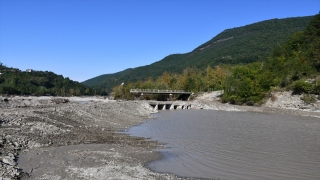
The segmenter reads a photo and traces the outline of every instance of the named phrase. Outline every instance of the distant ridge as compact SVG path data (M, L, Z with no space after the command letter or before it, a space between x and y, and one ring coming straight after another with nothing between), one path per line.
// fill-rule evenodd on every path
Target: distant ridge
M123 71L112 74L106 74L98 76L82 82L84 84L89 86L101 88L110 92L114 86L119 85L123 82L135 82L139 80L145 80L150 77L156 78L166 71L176 73L181 73L186 67L195 67L200 69L204 69L209 65L213 67L220 64L245 64L257 61L265 60L275 47L280 45L286 41L289 36L295 32L304 30L310 21L315 16L307 16L305 17L299 17L280 19L274 19L263 21L240 27L228 29L225 30L210 40L199 46L189 53L181 54L173 54L166 57L161 60L149 65L127 69Z
M44 71L38 71L30 69L26 71L22 71L16 68L10 68L4 65L0 61L0 95L31 95L42 96L46 95L55 96L72 96L95 95L105 95L107 94L99 89L94 89L87 86L76 81L70 80L67 76L66 78L61 75L58 75L52 72Z

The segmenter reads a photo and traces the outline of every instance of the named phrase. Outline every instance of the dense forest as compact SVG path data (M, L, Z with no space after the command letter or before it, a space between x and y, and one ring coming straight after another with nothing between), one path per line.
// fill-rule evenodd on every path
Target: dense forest
M120 98L133 99L134 97L129 92L130 88L153 89L179 89L188 91L199 92L214 90L224 90L224 94L221 98L223 102L229 102L235 104L243 104L252 105L262 103L263 99L269 96L272 91L283 90L291 90L295 93L304 95L303 99L307 102L311 102L315 101L315 95L320 95L320 78L319 74L320 70L320 14L317 14L310 22L304 31L295 32L280 46L275 47L272 52L264 59L244 65L219 65L212 68L209 63L205 71L195 68L187 68L181 73L174 74L169 72L165 72L155 80L151 77L147 80L134 83L128 83L121 86L114 87L113 91L115 98ZM205 44L199 47L200 49L209 46ZM147 96L144 98L156 98L158 97Z
M43 95L62 96L67 96L94 95L105 95L106 93L99 89L94 89L75 81L70 80L69 78L65 78L61 75L56 75L55 73L46 71L30 71L32 72L20 71L19 69L6 67L0 62L0 94L15 95L35 95L39 96Z
M212 67L224 64L232 65L239 64L245 64L265 60L272 52L274 48L284 43L290 35L296 32L304 30L313 17L312 15L307 17L300 17L281 19L274 19L260 22L240 27L225 30L207 42L194 49L193 51L183 54L172 54L159 61L146 66L129 69L113 74L102 75L88 80L82 83L93 87L97 87L111 91L112 87L119 85L123 82L127 83L147 80L150 77L156 79L161 76L164 72L175 73L182 73L186 67L195 68L204 72L208 65Z

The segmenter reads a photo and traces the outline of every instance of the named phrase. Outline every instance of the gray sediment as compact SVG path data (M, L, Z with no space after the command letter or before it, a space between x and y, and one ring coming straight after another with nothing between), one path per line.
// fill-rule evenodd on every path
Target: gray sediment
M143 138L137 137L132 137L118 132L132 126L143 122L150 118L153 111L147 103L134 101L121 102L113 101L98 97L84 98L28 97L0 97L0 121L1 125L0 130L1 159L0 178L23 179L84 179L93 178L98 179L102 177L129 179L136 177L138 175L147 179L178 179L173 175L154 173L144 166L148 162L160 158L159 154L151 150L155 148L160 147L158 142L154 141L147 141Z

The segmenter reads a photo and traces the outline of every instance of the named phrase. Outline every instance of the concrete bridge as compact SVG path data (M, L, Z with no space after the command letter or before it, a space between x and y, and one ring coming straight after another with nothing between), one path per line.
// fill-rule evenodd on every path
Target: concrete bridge
M155 94L164 95L169 97L173 95L178 95L180 96L176 99L183 100L188 100L188 98L194 93L192 92L188 92L181 90L168 90L150 89L130 89L130 93L142 96L145 94Z

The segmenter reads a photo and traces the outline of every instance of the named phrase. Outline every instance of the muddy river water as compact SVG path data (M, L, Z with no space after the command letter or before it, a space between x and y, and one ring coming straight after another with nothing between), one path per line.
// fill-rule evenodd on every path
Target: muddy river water
M155 171L160 172L172 173L182 177L194 177L216 179L244 179L248 180L265 179L320 179L320 119L316 118L275 114L243 112L236 112L205 110L181 110L179 111L163 111L157 114L157 118L129 129L128 134L135 136L146 137L166 143L166 148L159 150L164 156L164 158L149 164L149 168Z

